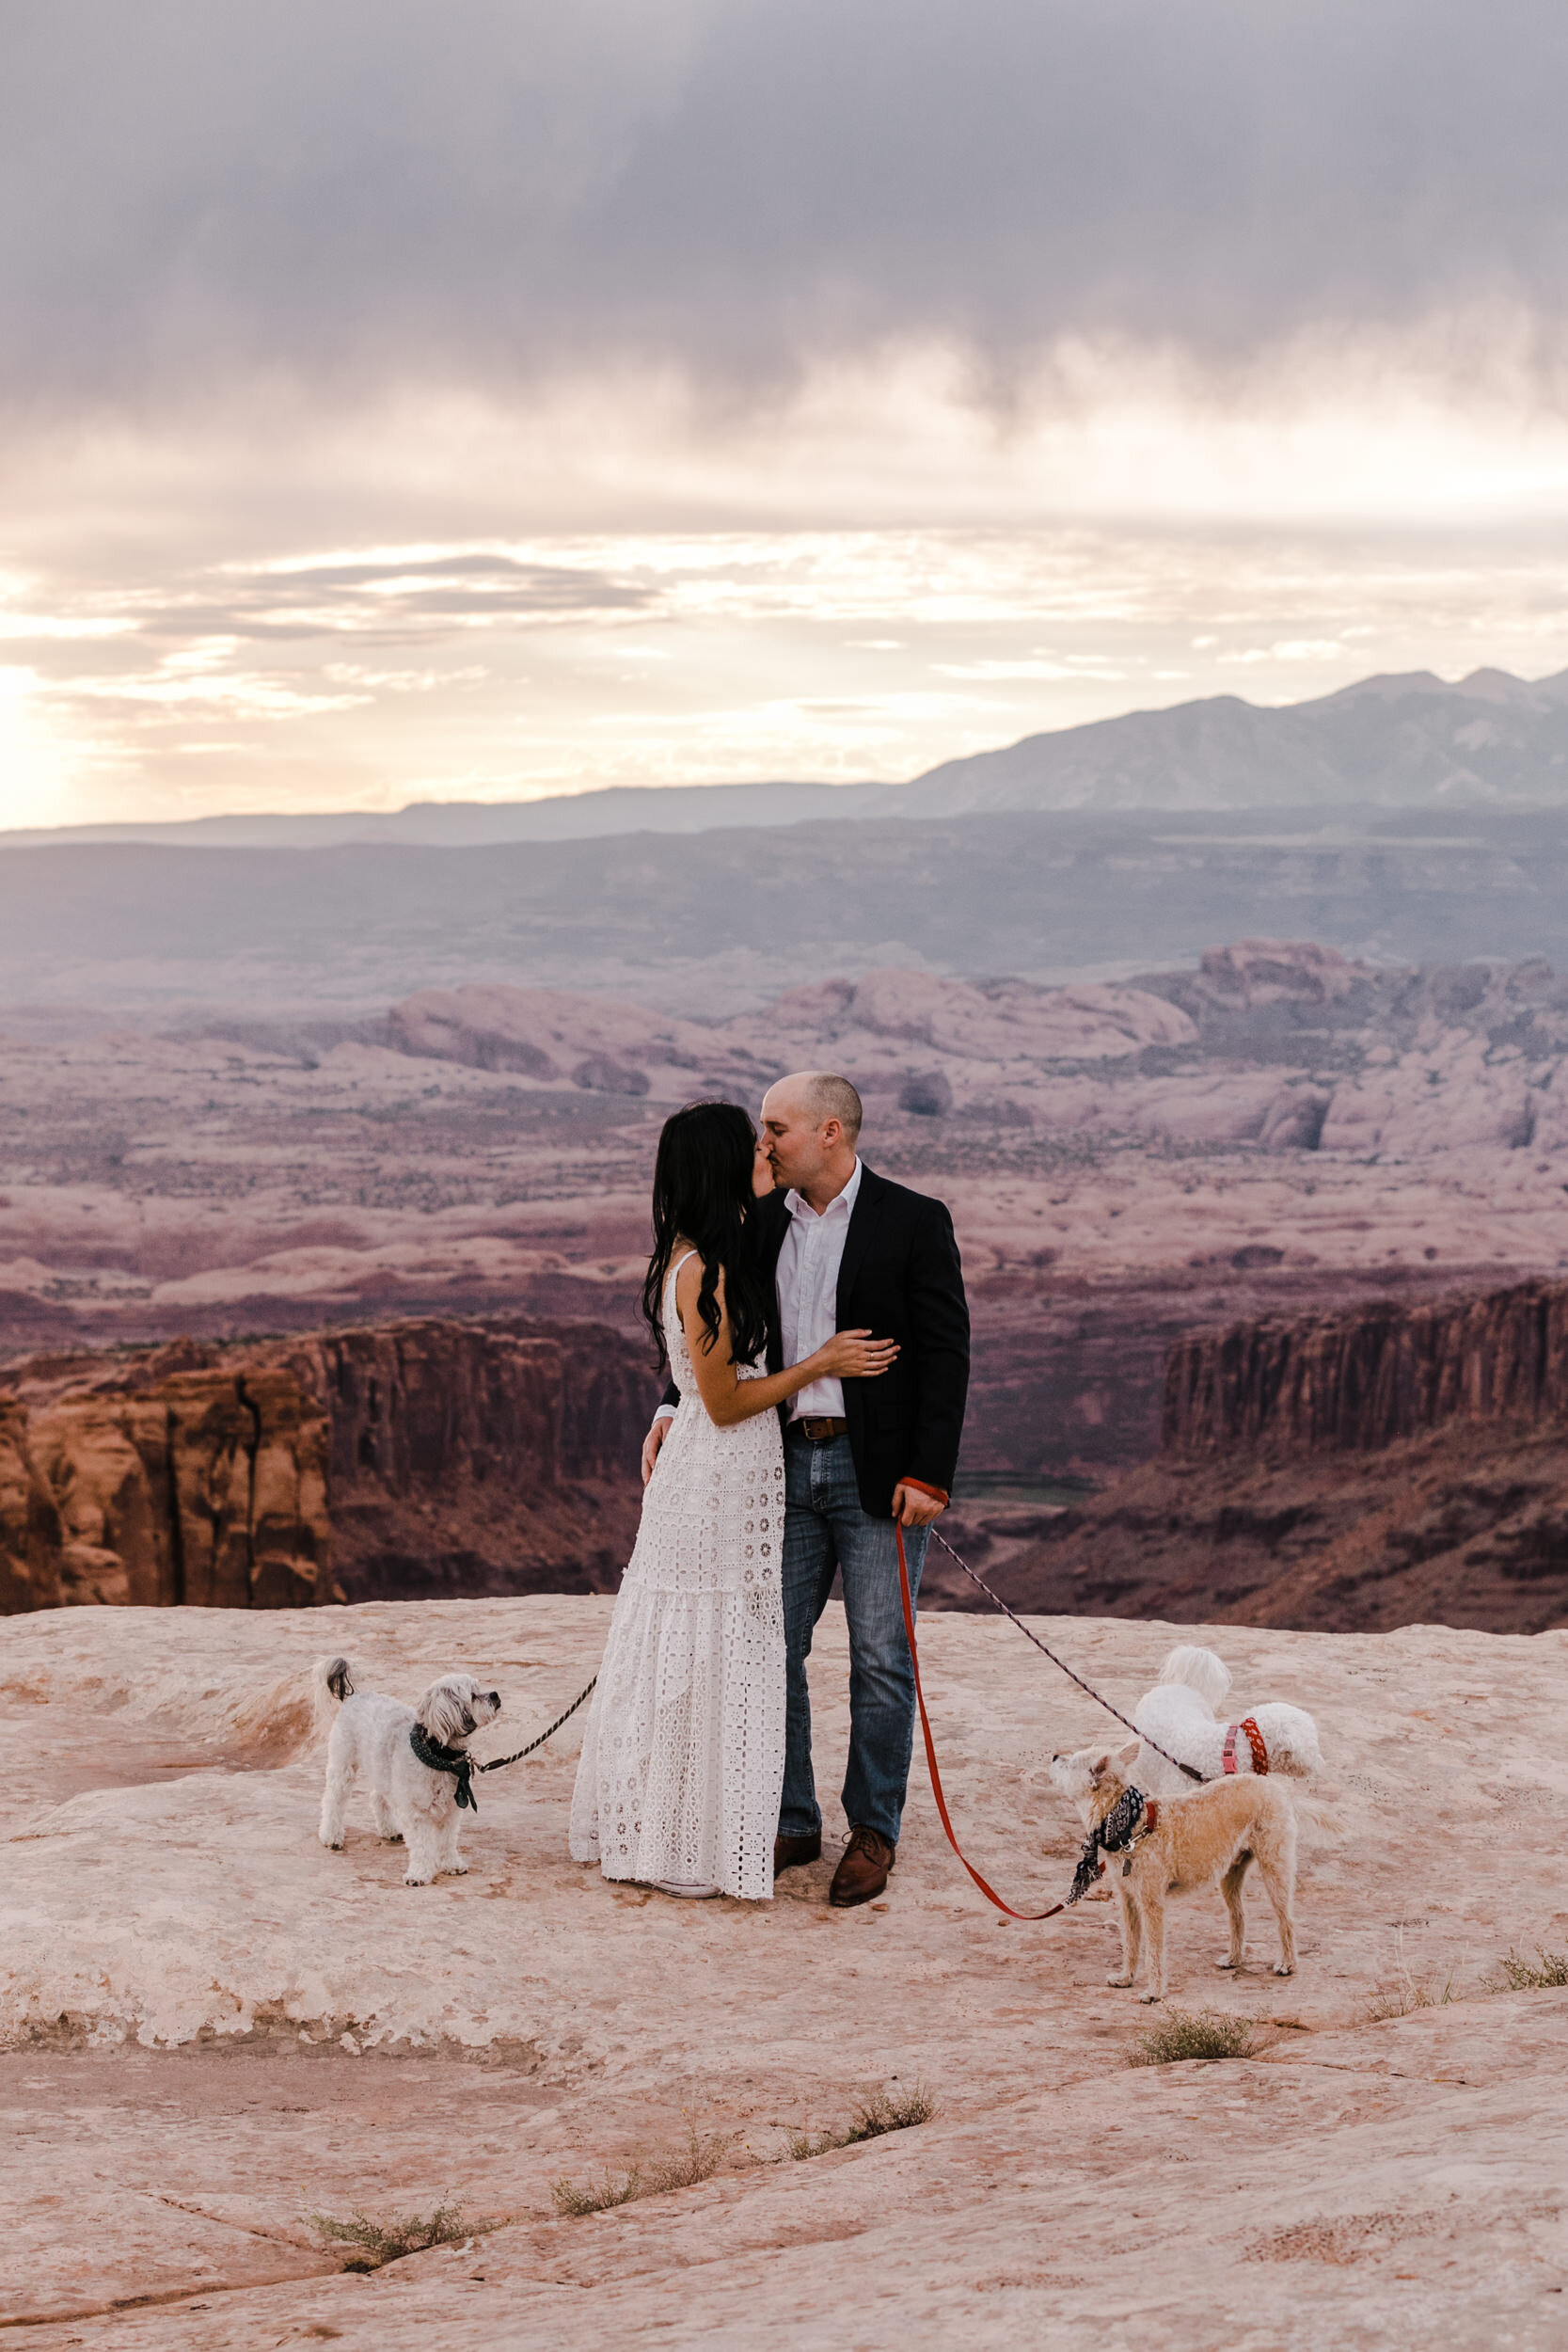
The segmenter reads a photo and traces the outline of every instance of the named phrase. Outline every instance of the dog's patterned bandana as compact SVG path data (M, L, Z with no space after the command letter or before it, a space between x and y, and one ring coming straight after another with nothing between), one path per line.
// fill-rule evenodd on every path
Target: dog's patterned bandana
M1068 1900L1069 1906L1080 1900L1104 1872L1099 1857L1100 1849L1111 1854L1125 1851L1133 1842L1147 1817L1148 1827L1154 1826L1155 1807L1135 1786L1129 1786L1101 1821L1093 1828L1085 1840Z
M465 1752L448 1747L434 1739L417 1720L410 1727L410 1745L419 1761L432 1771L451 1774L456 1782L456 1804L459 1809L467 1808L477 1812L477 1802L472 1789L471 1777L474 1769L472 1760Z

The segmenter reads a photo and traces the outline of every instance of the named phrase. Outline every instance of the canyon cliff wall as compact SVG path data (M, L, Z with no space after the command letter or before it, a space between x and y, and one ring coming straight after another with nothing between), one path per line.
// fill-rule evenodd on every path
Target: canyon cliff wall
M429 1319L224 1348L184 1343L105 1356L39 1358L8 1368L0 1395L0 1614L82 1602L263 1608L446 1592L607 1588L630 1550L639 1494L635 1464L655 1386L642 1355L619 1335L596 1325Z
M15 1391L0 1399L0 1610L8 1612L75 1602L231 1607L307 1605L319 1598L331 1548L325 1487L327 1432L323 1409L287 1375L267 1367L179 1369L138 1381L135 1365L87 1389L55 1375L35 1406Z
M1166 1361L1162 1435L1165 1451L1197 1454L1239 1447L1307 1453L1383 1448L1461 1421L1568 1421L1568 1285L1531 1281L1497 1293L1412 1306L1384 1301L1299 1320L1271 1319L1193 1335L1174 1346Z
M1162 1452L1081 1504L1057 1509L958 1502L951 1538L1017 1609L1368 1632L1429 1622L1528 1634L1568 1623L1568 1284L1542 1280L1434 1302L1375 1303L1295 1318L1270 1317L1178 1340L1167 1358ZM927 1597L938 1605L974 1605L952 1578Z

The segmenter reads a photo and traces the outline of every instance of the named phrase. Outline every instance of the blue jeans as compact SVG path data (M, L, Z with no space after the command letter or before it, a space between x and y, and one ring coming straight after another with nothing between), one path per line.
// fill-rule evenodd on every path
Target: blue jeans
M850 1744L842 1804L850 1825L869 1827L896 1844L907 1788L915 1709L914 1677L903 1619L893 1522L871 1518L862 1508L847 1436L815 1443L791 1430L785 1435L786 1510L782 1573L787 1674L786 1756L780 1818L781 1835L812 1836L822 1828L812 1766L810 1705L806 1667L816 1626L826 1605L837 1568L841 1572L850 1654ZM929 1534L926 1529L905 1529L905 1544L912 1594L915 1597Z

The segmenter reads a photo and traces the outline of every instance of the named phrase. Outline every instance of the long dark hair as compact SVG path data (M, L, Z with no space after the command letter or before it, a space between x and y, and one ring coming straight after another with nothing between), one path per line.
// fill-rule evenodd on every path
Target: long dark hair
M670 1116L662 1128L657 1152L652 1201L654 1247L641 1294L641 1311L658 1343L660 1363L666 1359L661 1311L663 1288L677 1239L683 1237L700 1252L703 1270L697 1308L711 1349L721 1327L716 1286L722 1271L734 1358L737 1364L752 1361L764 1351L768 1329L768 1287L760 1263L752 1180L756 1136L751 1118L741 1106L723 1101L695 1103Z

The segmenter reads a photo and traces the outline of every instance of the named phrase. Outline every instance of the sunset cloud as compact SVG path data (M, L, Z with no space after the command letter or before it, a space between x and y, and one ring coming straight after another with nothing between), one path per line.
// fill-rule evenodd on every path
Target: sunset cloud
M1560 669L1568 660L1568 425L1562 423L1568 21L1545 0L1277 3L1274 0L895 0L776 8L753 0L592 0L567 12L516 0L274 2L14 0L0 24L0 650L6 662L4 821L338 804L798 772L902 775L983 744L1142 703L1224 690L1278 701L1382 667Z

